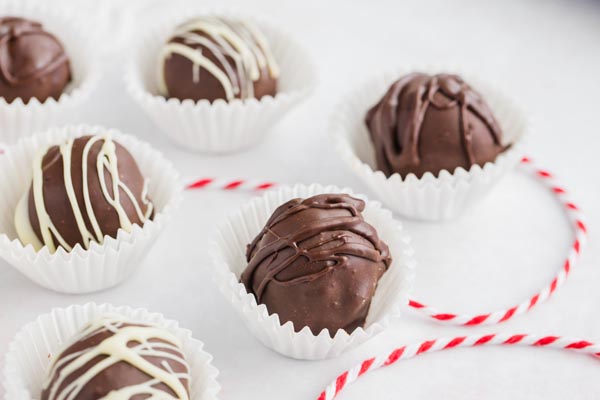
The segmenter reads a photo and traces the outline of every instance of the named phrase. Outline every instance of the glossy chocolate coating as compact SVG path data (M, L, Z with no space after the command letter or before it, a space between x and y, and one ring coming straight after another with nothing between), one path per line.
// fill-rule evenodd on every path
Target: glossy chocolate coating
M52 146L42 159L43 181L43 196L45 207L55 227L68 244L73 247L77 244L83 244L83 239L72 208L70 204L65 183L63 157L58 146ZM88 152L87 165L88 191L93 212L103 234L114 238L121 227L121 223L117 211L107 200L102 189L96 163L105 140L100 140L93 144ZM145 180L135 160L128 150L115 141L116 155L120 180L134 194L137 204L142 208L142 212L146 213L148 205L144 203L142 196ZM84 136L74 140L71 155L71 173L73 188L79 205L82 210L86 210L84 199L83 174L83 152L86 144L93 136ZM121 187L119 193L120 203L132 223L142 226L144 222L139 217L135 210L135 206ZM35 204L32 185L29 194L28 208L31 225L39 239L43 240ZM111 176L105 167L104 181L110 196L114 197ZM81 212L88 230L93 231L88 212Z
M37 98L41 103L50 98L58 99L71 79L69 60L61 43L55 36L44 30L40 23L16 17L5 17L0 19L0 95L9 103L20 97L26 104L31 98Z
M205 99L211 102L218 99L230 100L234 99L259 98L269 95L274 96L277 92L278 74L270 70L266 53L254 36L245 31L241 22L232 20L206 17L188 21L168 41L163 50L169 54L163 58L161 69L164 80L163 95L181 100L190 99L196 101ZM191 53L202 58L215 68L210 70L203 65L197 64L189 55L171 51L173 44L183 46ZM216 23L228 33L216 34L210 30L200 30L208 23ZM245 67L255 61L258 66L258 76L252 78ZM222 74L227 85L232 85L234 91L228 94L222 81L218 79L215 70ZM233 35L252 51L245 52L239 51L242 45L233 43L229 40ZM265 65L260 65L259 60L265 60Z
M488 162L492 162L507 148L502 143L502 135L500 127L496 121L491 110L481 96L456 75L442 74L432 76L420 73L412 73L401 78L392 85L381 100L367 112L365 121L375 148L377 167L388 176L398 172L403 178L412 173L420 177L428 171L437 176L442 169L452 173L458 166L468 170L474 163L482 166Z
M250 293L255 295L258 302L266 305L270 313L277 313L282 323L293 321L296 332L307 326L316 334L327 328L332 337L338 329L343 329L350 333L355 329L364 325L378 282L391 263L391 259L388 247L379 237L374 227L365 221L361 213L366 205L363 201L344 194L322 194L304 200L298 199L291 200L279 207L270 218L265 227L247 249L248 265L241 277L241 281Z
M51 375L41 393L41 400L56 400L68 394L73 390L78 390L73 397L63 397L75 400L95 400L104 398L111 392L129 388L131 397L118 397L133 400L143 400L151 397L151 391L161 399L179 399L170 387L159 379L150 386L153 377L142 370L150 365L172 375L180 374L178 379L185 388L189 399L189 370L183 354L177 345L160 337L150 337L148 346L131 351L140 359L130 359L116 360L123 355L117 346L109 345L107 341L113 338L125 329L135 327L147 328L152 326L136 323L120 323L112 325L109 330L101 327L91 332L85 337L80 337L59 354L54 363L56 368L51 370ZM140 338L136 338L132 335L126 346L131 349L140 345ZM95 350L99 353L81 366L84 357ZM102 364L110 357L115 357L116 362ZM76 388L70 387L73 383L79 383ZM106 346L99 352L99 346Z

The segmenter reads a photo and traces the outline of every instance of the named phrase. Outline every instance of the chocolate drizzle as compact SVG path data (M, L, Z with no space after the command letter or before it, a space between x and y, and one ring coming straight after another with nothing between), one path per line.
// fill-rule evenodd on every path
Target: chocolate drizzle
M91 322L73 339L71 343L53 362L48 372L41 395L41 400L94 400L98 399L127 400L155 399L174 400L189 400L190 368L183 353L181 341L173 334L159 327L125 321L119 316L103 316Z
M154 206L147 197L148 182L142 175L132 155L123 147L108 135L96 135L69 139L59 145L50 147L46 152L39 152L33 163L33 178L30 190L24 193L15 212L15 226L19 237L24 245L31 244L37 251L46 245L52 254L59 246L70 252L78 243L87 250L93 242L103 243L105 236L116 237L119 230L132 231L134 225L142 225L153 216Z
M173 35L162 49L159 76L159 90L164 96L197 101L203 99L211 101L218 99L230 101L234 99L260 98L267 95L275 96L280 71L267 39L258 28L248 22L214 16L202 16L190 20L177 27Z
M390 265L391 259L387 245L380 240L375 229L363 219L361 212L365 206L363 201L344 194L322 194L304 200L298 199L291 200L279 207L272 215L264 228L248 247L247 254L248 266L241 276L241 280L248 290L256 296L258 302L266 304L270 312L278 314L282 322L293 321L297 331L308 325L315 334L327 328L332 335L339 329L345 329L350 332L356 328L363 325L379 279Z
M474 164L484 165L487 161L492 161L506 148L502 143L502 135L501 130L490 109L480 95L456 75L442 74L431 76L419 73L414 73L405 76L394 83L380 101L368 111L365 121L376 149L377 166L388 176L398 171L403 177L412 172L419 177L428 172L436 174L445 169L451 172L458 167L468 169Z
M10 102L19 97L25 102L34 97L41 101L45 100L49 97L58 98L70 79L70 72L69 61L62 45L56 37L43 29L40 23L17 17L5 17L0 19L0 95Z

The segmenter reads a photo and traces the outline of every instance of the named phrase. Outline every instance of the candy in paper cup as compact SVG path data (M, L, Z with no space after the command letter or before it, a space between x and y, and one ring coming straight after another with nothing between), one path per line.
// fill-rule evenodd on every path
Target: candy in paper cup
M355 173L377 196L387 206L399 214L409 218L434 221L454 218L479 204L498 181L518 164L523 156L522 140L529 127L529 121L515 102L481 80L459 72L472 87L482 94L494 113L503 131L503 145L512 144L509 148L497 157L495 161L486 163L483 167L474 164L468 171L460 167L452 171L442 170L437 177L428 172L418 179L413 173L403 178L397 172L388 177L376 168L375 153L364 119L368 110L379 101L392 83L402 76L415 71L437 73L446 71L429 68L418 68L413 70L401 69L380 75L370 80L345 97L333 113L330 126L337 152Z
M0 178L0 256L26 276L41 286L63 293L84 293L102 290L119 284L134 272L147 253L181 201L183 187L172 164L159 152L132 136L98 126L79 125L52 129L44 133L20 140L17 144L7 147L0 157L0 167L3 172ZM93 241L87 250L78 244L70 253L60 247L52 254L46 246L37 252L32 245L24 246L18 238L14 224L14 217L18 202L31 185L33 160L38 151L62 142L68 138L97 134L108 134L127 149L135 159L144 177L148 179L148 194L155 207L154 217L144 223L143 227L135 225L130 233L120 229L116 238L105 237L103 245Z
M0 15L21 17L31 19L42 23L43 27L58 38L63 45L69 59L72 75L72 80L58 100L50 98L42 102L34 98L25 103L20 98L8 104L5 99L0 97L0 142L9 143L14 143L23 137L44 130L53 125L61 124L76 119L76 110L87 101L99 81L101 74L94 51L94 44L90 41L89 36L81 33L90 30L81 26L81 22L76 15L71 15L56 7L49 9L43 3L27 1L10 1L0 4Z
M186 149L210 153L228 153L248 148L261 141L281 118L302 100L307 97L316 85L315 69L308 53L286 33L266 22L247 17L223 13L190 10L185 12L172 15L161 23L153 23L139 41L125 76L125 81L128 92L161 130L175 142ZM167 41L177 25L197 15L212 15L253 21L262 30L269 42L274 56L280 67L278 93L274 96L265 96L258 100L254 98L241 100L237 99L228 102L220 99L211 103L207 100L194 101L163 97L159 92L158 79L161 49Z
M365 342L388 327L392 319L398 317L402 307L406 305L414 277L415 261L408 237L402 229L401 224L393 219L391 212L382 208L379 202L369 201L362 195L353 195L349 189L314 184L309 186L297 185L267 192L261 197L254 199L230 217L220 228L216 239L211 245L211 256L214 263L214 278L221 291L232 304L249 329L264 345L280 353L293 358L315 360L335 357ZM365 220L376 229L380 237L389 247L393 262L380 280L368 314L364 328L357 328L350 334L341 328L332 337L327 329L316 335L306 326L297 333L292 322L281 323L277 314L270 314L264 304L258 304L254 295L248 293L244 285L240 281L241 274L247 265L245 255L246 247L260 232L276 208L290 199L310 197L320 193L347 193L366 201L366 207L362 214Z
M2 373L2 380L6 393L6 399L15 400L26 400L39 399L47 372L54 359L83 327L92 320L106 314L122 316L129 321L148 324L163 328L174 335L181 341L183 353L190 368L190 400L216 400L220 387L216 379L219 371L211 364L213 357L203 349L204 345L201 341L193 338L191 331L180 327L177 321L166 319L162 314L149 312L145 309L103 304L88 303L83 305L73 305L66 308L55 308L50 313L42 315L22 328L10 344Z

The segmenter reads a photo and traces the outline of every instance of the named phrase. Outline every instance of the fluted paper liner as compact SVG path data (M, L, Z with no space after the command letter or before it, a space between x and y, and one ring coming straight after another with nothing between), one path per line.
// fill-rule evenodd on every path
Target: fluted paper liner
M230 217L220 228L216 239L211 245L211 254L214 264L214 278L221 291L232 304L249 329L265 345L280 353L293 358L317 360L334 357L363 343L389 326L391 320L399 316L400 309L407 304L409 292L412 286L415 262L409 240L398 221L393 220L391 212L382 208L379 202L368 201L363 195L355 195L348 189L314 184L309 186L297 185L268 192L261 197L254 199ZM367 317L365 328L359 328L349 334L343 329L338 330L332 338L327 330L322 331L315 336L307 326L297 333L291 321L282 325L277 314L270 314L264 304L258 305L255 297L247 292L245 286L239 282L240 275L247 265L245 257L246 246L257 236L277 207L293 198L306 198L320 193L347 193L366 200L366 207L363 213L365 220L375 227L381 239L389 246L393 262L380 280Z
M129 93L160 129L176 143L187 149L211 153L227 153L245 149L261 141L281 118L302 100L309 95L316 85L315 69L309 55L302 47L284 32L266 22L254 21L268 39L275 58L281 70L278 86L278 93L274 96L266 96L258 100L253 98L244 100L236 99L231 101L219 100L211 103L207 100L195 101L172 98L168 99L160 95L157 86L157 79L160 66L159 59L161 47L165 44L177 25L197 15L215 14L233 18L255 19L223 12L184 10L167 18L161 23L154 23L149 30L136 45L136 50L133 55L134 59L129 66L125 76L125 83Z
M158 235L171 217L173 211L179 204L183 187L179 180L179 176L170 162L165 159L162 154L132 136L122 134L118 131L96 126L79 125L52 129L44 133L23 139L16 144L8 147L0 158L0 194L0 256L22 273L41 286L63 293L86 293L105 289L117 285L133 273L150 249ZM156 207L154 218L145 222L142 228L136 224L130 233L120 229L116 238L106 237L103 244L93 242L87 251L79 244L69 253L61 247L52 255L46 247L36 252L31 245L23 246L17 236L14 224L14 213L19 199L30 187L32 180L32 160L39 149L63 142L66 138L97 134L108 133L131 153L139 166L143 176L149 180L149 197Z
M368 109L378 102L393 82L402 76L414 71L438 73L448 71L428 68L418 68L413 70L401 69L383 74L370 80L345 97L333 113L330 126L337 152L348 165L377 196L383 203L394 211L408 218L433 221L453 218L474 207L481 202L498 181L518 164L523 155L521 141L529 126L529 122L520 109L513 101L481 80L459 72L474 89L480 92L491 108L503 132L503 143L513 145L497 157L496 161L487 163L482 167L474 164L468 171L461 167L452 171L442 170L437 177L429 172L418 178L412 173L403 179L397 172L389 177L376 168L374 149L364 119Z
M58 100L50 98L42 102L33 98L25 104L20 98L8 104L5 99L0 96L0 142L13 143L30 134L45 130L52 125L63 124L73 117L78 108L89 99L100 78L101 72L97 67L98 63L94 54L94 44L90 42L89 35L84 34L90 30L82 25L76 15L71 15L55 7L49 9L41 3L35 3L31 1L18 1L14 0L0 4L0 15L25 17L42 23L45 30L56 36L63 45L70 61L72 76L72 80Z
M145 309L103 304L88 303L83 305L73 305L66 308L55 308L50 313L42 315L22 328L11 343L6 356L2 377L7 400L26 400L39 399L42 389L42 384L53 361L76 334L89 322L95 318L105 314L119 314L131 321L154 325L165 329L181 340L183 353L189 365L191 378L190 389L191 400L216 400L220 387L216 379L219 371L211 364L213 357L203 349L204 345L201 341L193 338L191 331L180 327L177 321L166 319L161 313L152 313Z

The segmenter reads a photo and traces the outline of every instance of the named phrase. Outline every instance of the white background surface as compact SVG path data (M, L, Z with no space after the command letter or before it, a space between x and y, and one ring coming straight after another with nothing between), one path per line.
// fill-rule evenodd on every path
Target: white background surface
M499 331L576 336L600 343L600 274L595 261L600 255L594 227L600 225L600 169L597 162L600 149L600 1L511 1L488 3L477 1L329 1L305 0L301 2L222 0L214 4L269 17L305 43L318 65L322 84L312 98L275 128L266 142L245 153L221 158L192 154L171 145L125 94L120 81L121 63L117 55L106 57L107 78L88 108L73 120L99 123L137 135L161 149L186 176L256 177L284 182L316 182L350 186L359 191L367 190L336 157L329 145L327 118L334 104L359 82L388 67L425 64L463 66L478 73L520 100L537 123L527 143L531 154L541 163L559 176L586 212L592 237L579 266L555 298L526 315L497 327L461 328L440 326L408 311L394 327L358 349L335 360L316 362L294 361L275 354L255 340L210 280L210 264L206 254L207 243L221 219L247 200L245 193L189 192L182 207L136 275L116 289L85 296L62 295L41 289L0 261L0 354L4 354L12 337L22 325L53 308L91 301L142 306L178 320L204 342L220 371L221 399L314 399L337 374L366 358L405 343L439 337ZM564 218L548 192L517 171L502 182L483 205L459 220L442 224L404 223L412 233L419 263L414 297L448 311L476 313L513 305L549 281L562 262L572 238ZM587 357L548 350L517 348L479 348L428 355L371 374L346 390L340 399L493 399L516 398L539 399L596 399L600 390L600 362ZM157 9L128 18L125 10L110 14L109 1L57 1L89 20L89 31L107 28L99 18L121 16L110 21L113 32L117 21L128 22L121 35L133 35L141 30L134 23L148 22ZM128 7L147 6L152 2L130 2Z

